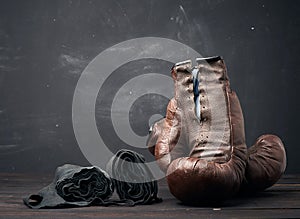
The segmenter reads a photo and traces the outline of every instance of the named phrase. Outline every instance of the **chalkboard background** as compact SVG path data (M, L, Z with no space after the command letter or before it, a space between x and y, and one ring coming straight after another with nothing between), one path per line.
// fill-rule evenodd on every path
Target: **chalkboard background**
M89 166L88 160L82 154L75 137L72 124L72 101L77 81L87 65L102 51L120 42L139 37L159 37L172 39L188 45L204 56L221 55L225 59L231 81L231 86L239 95L244 114L246 130L247 143L249 147L258 136L264 133L274 133L281 137L286 147L288 159L287 173L300 173L300 149L298 145L300 119L298 115L300 111L299 102L300 80L299 64L300 2L289 0L284 1L260 0L245 1L237 0L164 0L125 0L121 1L97 0L39 0L31 1L1 0L0 13L0 172L53 172L56 167L64 163L72 163ZM150 66L147 71L158 72L168 75L172 63L155 60L142 60L126 64L115 71L123 72L121 78L109 79L99 92L96 107L98 129L104 129L104 137L113 150L123 147L113 136L111 128L105 129L104 114L109 112L109 101L112 97L110 90L133 72L146 71L144 66ZM153 114L163 114L168 99L158 96L145 96L135 102L130 111L130 123L134 131L141 136L147 134L149 117ZM107 111L101 109L106 103L108 107Z

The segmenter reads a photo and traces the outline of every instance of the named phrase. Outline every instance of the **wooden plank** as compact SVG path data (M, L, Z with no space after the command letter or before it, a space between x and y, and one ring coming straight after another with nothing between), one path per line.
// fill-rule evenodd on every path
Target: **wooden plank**
M6 218L11 219L20 218L24 219L39 218L72 219L77 218L299 218L300 210L287 210L283 209L273 210L226 210L200 209L192 210L186 209L185 211L179 210L172 210L174 211L167 210L151 212L147 212L141 210L133 212L132 211L120 212L118 208L108 211L106 211L100 208L96 211L89 208L91 210L88 212L78 212L74 210L73 212L62 212L55 210L42 210L38 212L31 212L25 211L21 213L13 213L15 212L1 214L0 218Z
M117 207L119 206L103 207L96 206L81 208L51 209L45 209L35 210L27 208L22 202L22 198L31 193L36 193L37 191L51 182L53 176L47 175L15 174L8 174L0 173L0 218L20 218L24 219L29 218L99 218L184 218L197 218L201 217L218 218L236 217L241 218L255 218L259 217L268 218L280 217L287 218L295 218L300 217L300 177L296 176L290 177L291 176L284 177L274 186L264 192L249 196L239 196L227 201L220 206L202 207L192 207L183 205L170 194L165 180L159 181L159 196L163 198L163 202L158 204L130 207Z

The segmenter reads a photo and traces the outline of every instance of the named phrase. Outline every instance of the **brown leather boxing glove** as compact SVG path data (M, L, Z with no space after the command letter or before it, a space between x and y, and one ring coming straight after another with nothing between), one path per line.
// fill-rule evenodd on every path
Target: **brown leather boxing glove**
M184 203L193 204L208 203L206 202L223 200L235 194L239 189L243 179L246 165L246 150L243 119L241 108L236 94L230 90L226 69L223 60L219 57L214 57L203 59L197 59L198 65L193 69L190 61L182 63L178 63L172 70L172 75L175 85L175 96L170 102L167 109L167 113L161 133L158 137L155 149L155 156L161 169L166 172L169 188L172 194ZM195 78L201 83L195 86ZM195 94L195 90L200 91Z
M157 121L153 124L151 126L149 130L149 137L148 137L146 145L147 145L148 149L152 155L155 155L155 146L158 138L161 134L163 129L163 125L165 121L165 118L163 118L158 121Z
M243 185L243 191L261 191L273 185L281 176L285 170L286 166L286 155L284 146L280 138L274 135L263 135L258 138L253 146L248 149L248 157L245 175L245 179Z
M198 65L192 69L191 61L182 62L175 65L172 70L175 87L175 96L168 104L166 118L159 121L153 125L148 142L149 150L154 154L161 169L166 172L169 188L172 194L180 200L188 204L204 204L223 200L237 193L241 187L247 191L260 191L274 184L284 172L286 164L286 157L284 147L280 139L273 135L264 135L257 139L256 143L247 151L245 143L244 124L242 112L239 101L235 93L231 91L224 61L219 57L210 57L212 58L197 59Z

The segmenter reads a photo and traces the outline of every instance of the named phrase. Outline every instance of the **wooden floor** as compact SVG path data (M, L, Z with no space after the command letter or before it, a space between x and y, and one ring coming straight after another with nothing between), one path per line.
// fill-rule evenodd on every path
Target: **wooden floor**
M159 181L159 196L163 198L163 202L158 204L132 207L119 207L115 206L107 207L91 207L58 209L47 209L33 210L26 207L21 199L31 193L36 193L37 191L51 182L53 176L48 176L24 174L8 174L0 173L0 218L20 218L24 219L29 218L53 218L58 219L62 218L66 219L77 218L167 218L300 218L300 176L290 175L284 176L276 185L264 192L251 197L237 197L226 202L223 206L201 207L191 207L180 204L169 192L165 181Z

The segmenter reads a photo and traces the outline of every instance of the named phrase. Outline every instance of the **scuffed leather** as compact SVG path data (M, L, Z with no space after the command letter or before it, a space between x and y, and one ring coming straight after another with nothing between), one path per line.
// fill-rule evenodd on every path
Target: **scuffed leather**
M274 135L266 134L268 135L263 135L258 138L253 146L250 147L248 151L248 157L245 177L245 181L243 185L243 190L254 191L261 191L271 186L278 181L278 180L284 172L286 167L286 155L284 146L280 138Z
M164 121L165 123L165 118L162 119L154 123L150 128L149 133L149 137L148 137L146 145L147 145L148 149L152 155L155 155L155 146L158 138L162 133L163 127Z
M198 88L200 92L201 120L199 121L195 113L194 107L192 69L191 62L185 62L173 67L171 73L174 81L175 95L170 101L167 108L166 118L153 125L154 129L149 138L148 144L149 150L153 152L159 166L166 174L170 192L177 198L187 204L204 204L210 202L216 202L224 200L236 194L240 189L242 184L244 189L257 188L266 188L277 181L285 169L285 154L282 142L276 137L264 136L248 151L245 143L244 122L242 111L238 98L235 92L231 90L225 64L221 57L215 57L198 61L198 67L200 74L200 82ZM265 164L271 167L264 168Z

